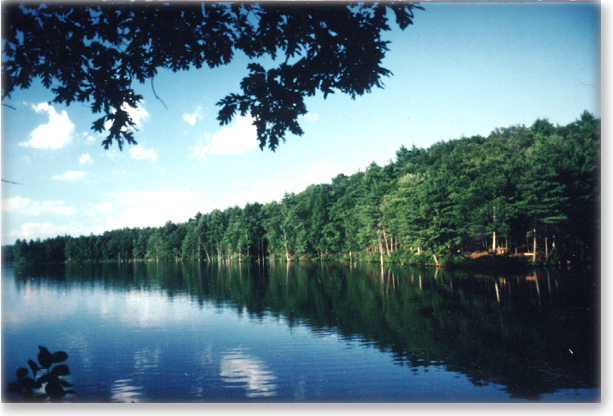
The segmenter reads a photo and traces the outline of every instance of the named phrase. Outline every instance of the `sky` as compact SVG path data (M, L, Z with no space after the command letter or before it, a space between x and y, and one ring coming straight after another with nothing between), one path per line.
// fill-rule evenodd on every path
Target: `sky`
M134 85L145 98L140 108L132 113L139 129L134 133L139 145L105 150L101 145L104 136L90 130L92 121L101 116L92 114L88 106L79 103L67 106L51 103L53 95L38 84L13 94L2 108L2 179L13 183L2 182L2 244L12 244L17 239L43 239L60 235L88 235L125 227L163 226L166 221L184 222L198 214L252 202L264 203L282 198L284 192L299 192L311 184L328 182L339 173L350 175L374 162L382 166L392 160L400 146L426 148L437 142L476 135L488 136L495 128L531 124L540 117L563 126L576 120L585 109L600 118L600 8L597 3L423 4L425 11L416 10L414 23L404 31L395 28L384 36L391 41L383 66L394 74L384 79L385 87L355 99L337 93L324 100L320 94L306 99L308 114L300 119L303 136L287 135L275 152L260 149L249 117L235 119L230 125L221 127L216 119L218 108L215 103L229 93L239 92L239 83L246 74L247 61L239 57L228 66L174 73L161 71L154 80L156 98L150 83Z

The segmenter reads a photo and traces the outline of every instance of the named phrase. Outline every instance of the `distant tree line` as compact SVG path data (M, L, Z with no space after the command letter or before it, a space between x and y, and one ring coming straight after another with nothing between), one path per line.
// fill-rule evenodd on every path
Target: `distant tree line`
M600 119L585 111L576 122L563 126L554 126L546 119L538 119L531 127L517 126L496 129L487 137L478 136L438 142L427 149L400 147L394 160L382 167L374 163L350 176L339 174L328 184L311 185L301 193L286 193L281 200L264 204L254 203L198 214L187 222L177 224L170 222L159 228L126 228L95 235L75 237L65 236L33 241L17 240L13 248L13 255L17 263L97 261L231 261L290 261L306 257L341 258L413 264L449 264L461 261L471 253L486 252L498 255L518 255L539 263L591 262L599 251L600 209Z

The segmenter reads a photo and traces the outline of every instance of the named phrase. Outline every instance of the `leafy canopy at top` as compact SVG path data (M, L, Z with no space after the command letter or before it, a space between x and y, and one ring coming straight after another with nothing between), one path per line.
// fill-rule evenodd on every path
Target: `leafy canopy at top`
M382 32L390 30L389 21L393 19L402 30L413 24L414 9L423 9L419 5L405 2L367 3L342 2L326 3L314 2L253 2L231 3L192 2L166 3L115 2L82 4L67 2L31 3L2 2L2 100L8 99L15 90L29 87L37 79L54 94L54 102L68 105L74 102L90 103L92 112L104 115L93 122L92 130L109 133L101 144L108 149L115 140L121 150L124 143L136 144L132 129L135 124L128 110L137 107L142 98L132 87L134 79L142 83L154 77L160 69L185 70L206 66L213 68L230 63L238 50L251 59L238 93L232 93L218 101L219 111L217 118L222 125L230 123L237 113L253 116L261 149L267 146L274 151L287 132L297 135L304 133L296 120L307 112L304 98L320 91L324 96L339 91L354 98L370 91L373 86L382 87L381 77L392 74L380 65L390 42L382 40ZM273 63L269 70L256 61L266 57Z

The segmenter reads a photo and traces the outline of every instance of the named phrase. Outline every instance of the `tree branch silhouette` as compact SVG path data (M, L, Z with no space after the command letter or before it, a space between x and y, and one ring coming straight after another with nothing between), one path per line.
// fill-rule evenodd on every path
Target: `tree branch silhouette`
M423 8L417 4L399 1L382 3L346 2L251 2L237 3L183 2L179 4L138 2L81 4L75 2L21 3L2 1L2 100L8 99L14 91L30 87L36 79L54 94L53 102L69 105L74 102L88 103L93 113L103 115L92 123L92 130L108 133L102 144L107 149L115 142L121 150L124 143L136 144L133 132L134 123L127 109L138 107L143 97L135 93L132 83L152 79L162 68L176 72L206 66L213 68L229 64L240 51L251 60L239 93L231 93L218 101L219 111L217 118L222 125L229 123L238 114L253 116L261 149L267 146L274 151L287 133L302 135L297 119L308 112L303 98L322 92L324 97L337 91L355 98L371 91L373 87L383 88L382 78L392 74L381 65L390 43L382 39L382 33L389 30L392 19L403 30L413 23L414 11ZM267 58L271 68L265 68L256 60Z

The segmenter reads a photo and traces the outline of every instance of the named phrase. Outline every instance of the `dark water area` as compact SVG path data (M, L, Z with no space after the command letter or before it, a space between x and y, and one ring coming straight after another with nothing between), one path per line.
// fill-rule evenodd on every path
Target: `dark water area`
M471 402L600 402L600 297L598 275L589 270L542 270L494 276L468 272L401 267L381 268L372 264L316 263L307 264L235 265L177 263L133 263L40 266L23 268L6 265L2 267L2 389L4 402L8 383L15 380L17 369L38 356L38 345L67 352L70 374L64 378L74 385L76 402Z

